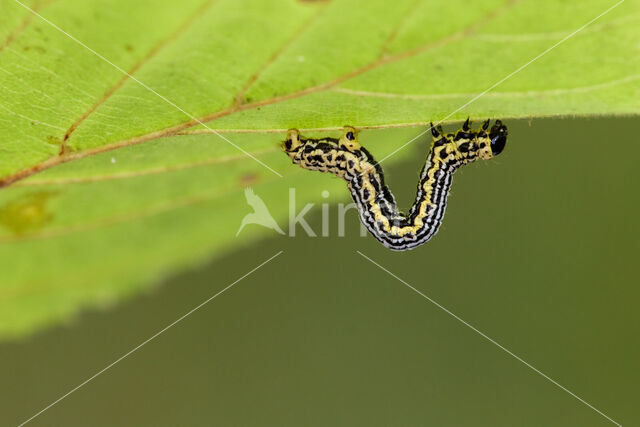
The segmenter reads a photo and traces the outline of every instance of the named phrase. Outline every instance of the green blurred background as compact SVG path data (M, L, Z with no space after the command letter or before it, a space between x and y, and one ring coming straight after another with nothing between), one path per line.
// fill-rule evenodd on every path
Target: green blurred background
M285 253L32 421L32 425L54 426L171 425L297 425L597 426L611 423L356 253L361 251L623 425L639 425L638 395L640 348L640 326L638 277L640 182L637 118L509 121L510 139L505 152L494 160L465 167L456 174L444 224L434 240L411 252L393 253L370 237L359 237L359 222L354 211L349 212L346 237L306 237L301 229L295 238L276 235L213 261L205 267L173 277L148 293L102 311L88 311L71 322L19 340L0 343L0 375L4 391L0 406L0 425L17 425L280 250ZM402 207L410 206L428 143L427 137L409 147L415 153L409 161L387 165L386 176ZM306 218L318 233L322 227L320 205ZM331 235L336 235L337 205L331 204ZM295 176L286 185L295 186Z

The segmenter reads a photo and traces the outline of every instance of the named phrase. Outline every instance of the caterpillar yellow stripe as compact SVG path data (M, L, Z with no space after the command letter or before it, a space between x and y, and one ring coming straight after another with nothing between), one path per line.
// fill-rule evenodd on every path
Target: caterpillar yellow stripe
M305 169L331 173L345 180L352 197L358 208L361 220L372 235L388 248L398 251L412 249L429 241L437 233L445 212L446 203L453 175L458 168L479 159L491 159L504 149L508 134L506 126L498 119L489 131L489 119L478 130L471 130L468 118L462 128L454 133L444 134L441 127L431 126L433 141L419 180L415 202L406 215L397 208L395 198L385 183L383 171L372 155L358 142L356 129L346 126L341 138L303 138L295 128L288 131L283 148L293 162Z

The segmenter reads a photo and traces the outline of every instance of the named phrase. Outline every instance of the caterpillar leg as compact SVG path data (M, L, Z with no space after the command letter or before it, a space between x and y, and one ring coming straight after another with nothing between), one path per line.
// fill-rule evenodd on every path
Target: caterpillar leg
M489 159L501 153L505 147L508 133L505 125L498 119L489 131L489 119L479 129L473 130L468 118L460 130L454 133L445 134L440 126L431 126L433 141L419 180L416 199L408 214L399 211L393 195L385 183L383 171L372 155L358 142L356 129L349 126L345 127L341 137L315 139L302 137L297 130L289 130L282 147L294 163L306 169L332 173L344 179L358 208L361 220L373 236L392 250L405 250L414 248L427 242L436 234L443 218L452 177L457 169L478 159Z

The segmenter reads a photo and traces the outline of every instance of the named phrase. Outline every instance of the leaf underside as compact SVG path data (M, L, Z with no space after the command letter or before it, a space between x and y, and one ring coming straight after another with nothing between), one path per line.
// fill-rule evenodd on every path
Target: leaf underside
M382 137L375 132L363 133L362 139L379 156L392 152L419 131L402 128L443 120L492 117L509 118L578 115L636 115L640 110L640 9L638 1L626 1L479 98L474 98L612 6L611 1L414 1L377 1L149 0L35 0L24 3L106 59L110 64L13 0L0 0L0 183L5 185L0 194L0 336L16 336L68 317L82 307L107 303L134 292L172 271L195 265L232 247L248 243L263 232L249 229L242 240L234 235L247 209L241 189L250 185L268 202L276 219L287 217L287 187L296 184L300 204L316 199L322 187L338 197L344 194L342 182L300 171L278 150L279 133L289 128L330 131L348 124L363 128L401 128ZM281 179L198 122L202 122L286 177ZM409 150L401 150L392 160L407 156Z

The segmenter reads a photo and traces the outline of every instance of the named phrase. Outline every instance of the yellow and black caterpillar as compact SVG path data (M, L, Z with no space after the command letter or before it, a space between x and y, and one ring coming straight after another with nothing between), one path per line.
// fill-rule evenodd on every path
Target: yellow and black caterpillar
M385 183L382 168L368 151L358 143L355 128L345 127L342 137L314 139L301 137L298 131L294 129L288 131L283 147L293 162L306 169L332 173L345 180L358 209L361 220L373 236L389 248L396 251L412 249L429 241L437 232L444 215L453 173L461 166L479 159L489 159L497 155L504 149L508 135L506 126L499 120L489 129L489 119L477 130L471 130L468 118L461 130L445 135L440 127L431 126L433 141L419 180L416 199L408 214L399 211L394 197Z

